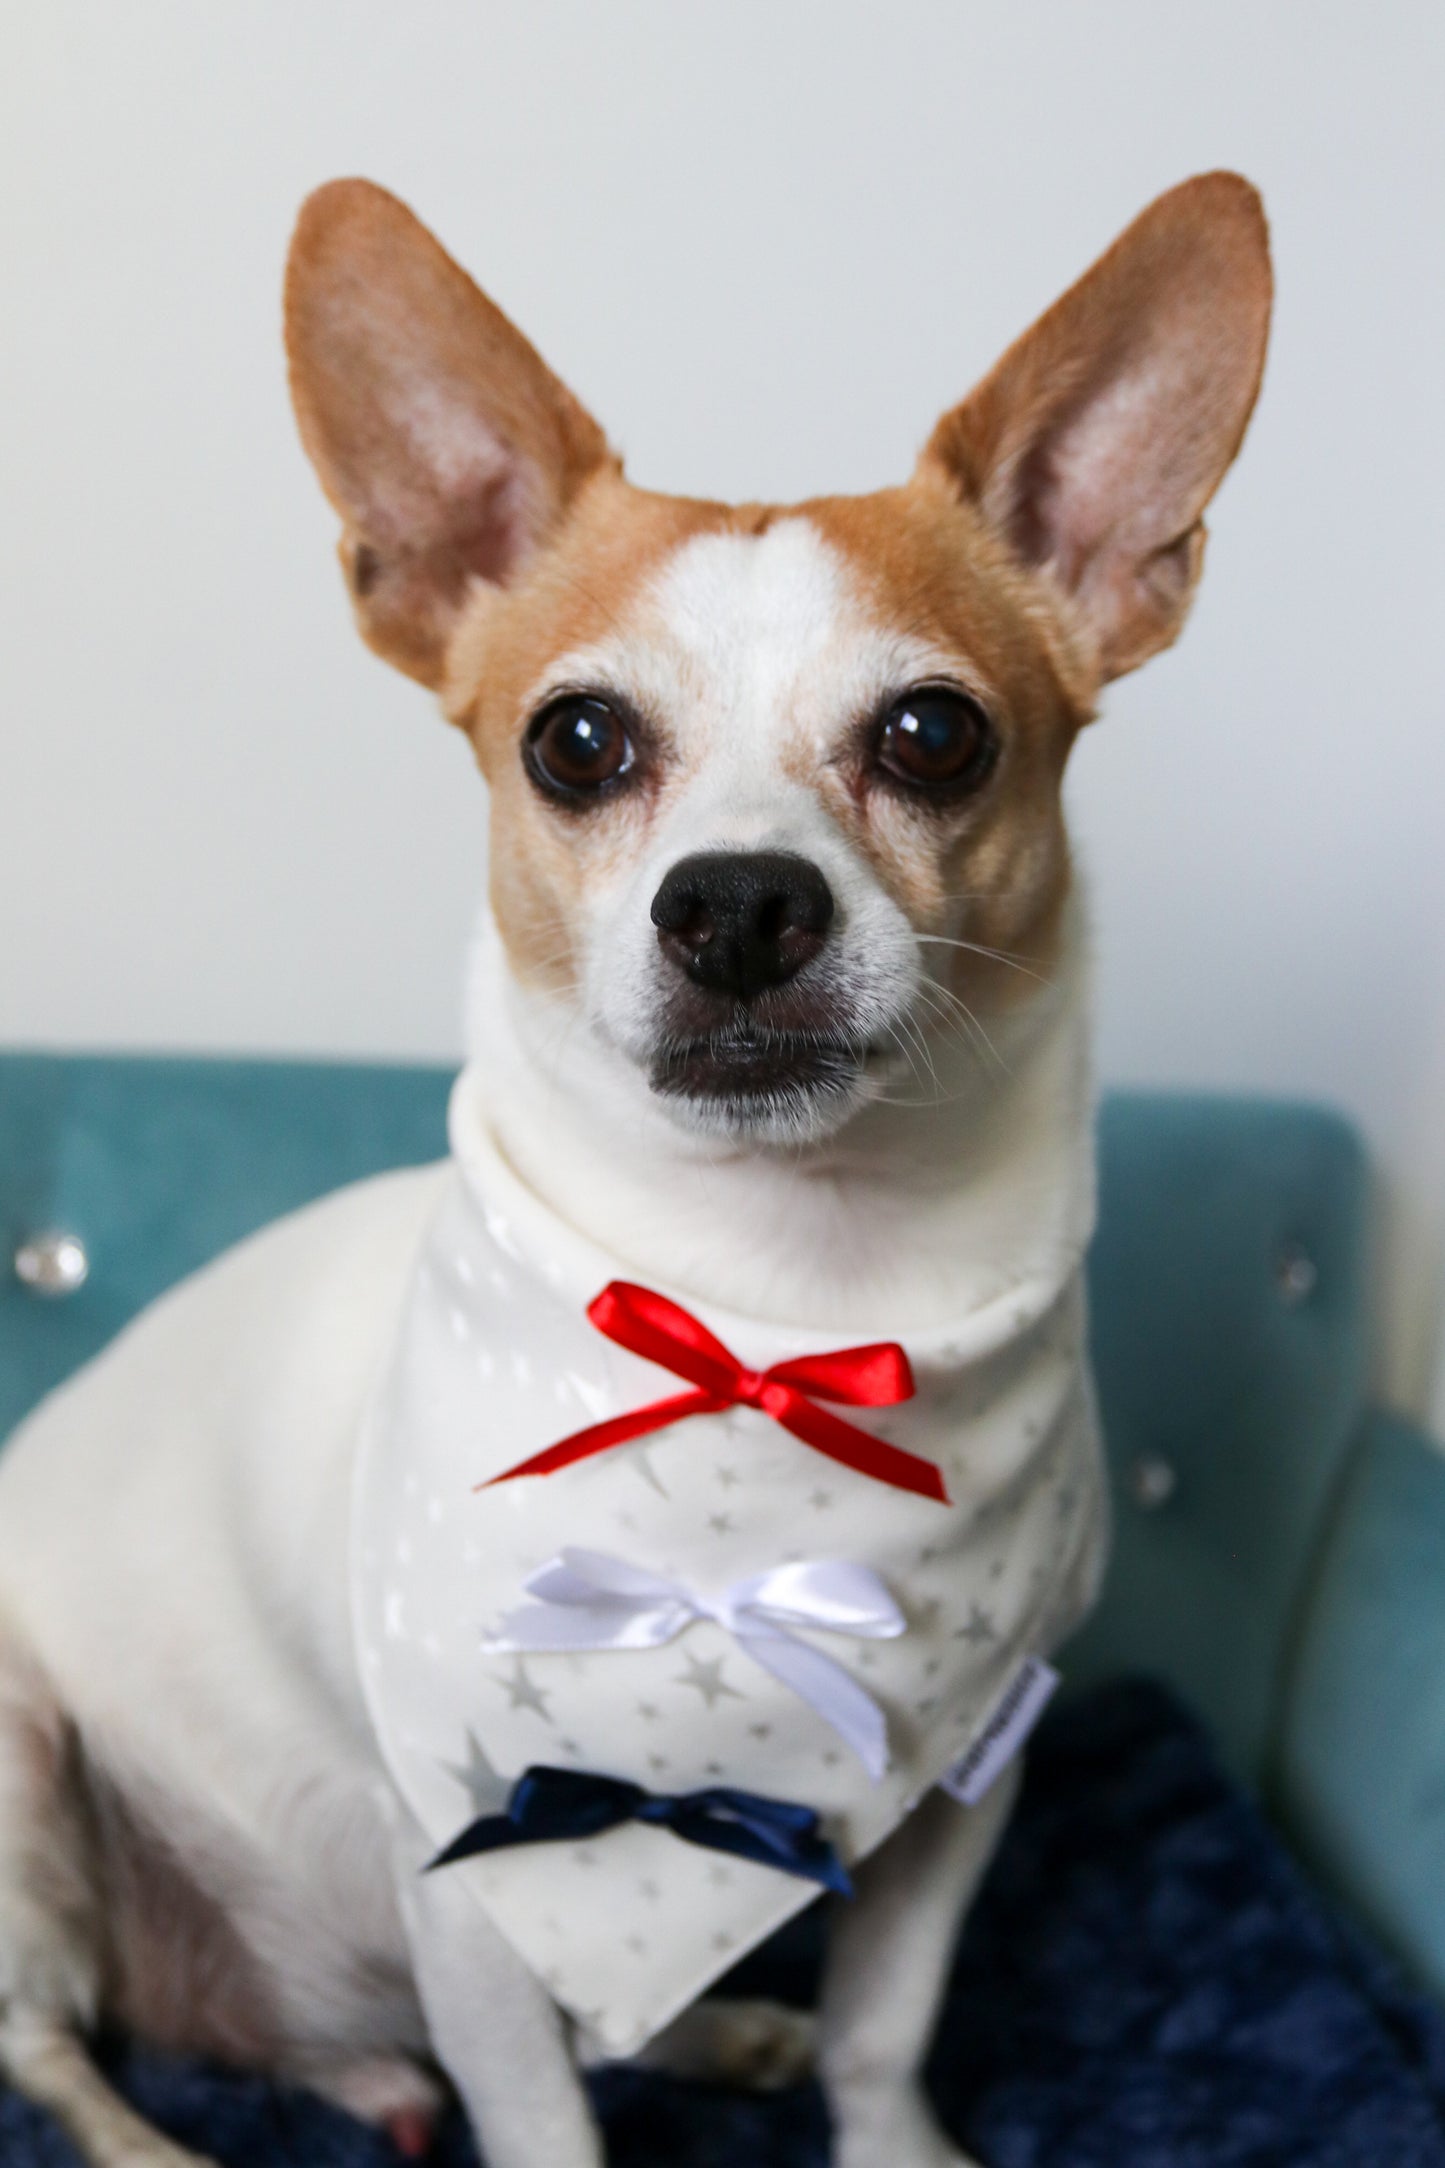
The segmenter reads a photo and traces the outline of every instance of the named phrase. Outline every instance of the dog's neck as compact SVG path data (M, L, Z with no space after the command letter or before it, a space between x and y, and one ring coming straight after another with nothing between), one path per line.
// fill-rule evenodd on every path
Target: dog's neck
M1087 1055L1083 942L1074 937L1051 987L1010 1018L989 1021L988 1042L934 1050L930 1069L859 1113L834 1140L799 1150L738 1148L685 1133L580 1023L518 989L490 923L480 931L473 967L471 1056L458 1147L465 1158L465 1123L483 1123L512 1169L549 1210L616 1259L619 1272L735 1311L830 1331L892 1334L948 1322L1013 1286L1076 1264L1092 1226L1091 1084Z

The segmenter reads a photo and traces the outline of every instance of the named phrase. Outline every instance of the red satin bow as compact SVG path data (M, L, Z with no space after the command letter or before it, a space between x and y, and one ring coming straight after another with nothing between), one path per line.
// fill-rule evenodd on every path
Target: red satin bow
M660 1400L576 1432L478 1488L531 1475L544 1475L692 1415L721 1412L734 1405L754 1406L816 1450L868 1477L949 1504L940 1472L932 1462L894 1446L816 1404L811 1395L853 1406L885 1406L911 1399L916 1387L906 1353L897 1342L879 1343L786 1361L759 1373L748 1369L690 1313L654 1290L614 1280L590 1303L587 1314L594 1326L623 1347L690 1381L695 1390Z

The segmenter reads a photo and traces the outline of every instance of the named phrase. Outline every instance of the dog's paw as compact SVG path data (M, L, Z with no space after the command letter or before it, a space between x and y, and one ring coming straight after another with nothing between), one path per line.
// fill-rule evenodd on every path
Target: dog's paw
M885 2087L868 2087L851 2094L833 2094L831 2101L835 2126L833 2168L982 2168L975 2158L961 2150L939 2126L925 2097L914 2084L891 2083Z
M638 2060L675 2074L756 2091L776 2091L801 2081L813 2068L816 2026L811 2014L774 2001L719 1998L695 2003L649 2045Z
M436 2125L447 2098L443 2085L407 2057L378 2055L311 2067L302 2074L302 2081L313 2091L358 2119L383 2130L404 2159L424 2159L431 2150Z
M812 2013L767 2000L719 2000L698 2006L713 2013L715 2035L713 2049L715 2075L723 2082L758 2091L778 2091L803 2080L813 2068L817 2029Z

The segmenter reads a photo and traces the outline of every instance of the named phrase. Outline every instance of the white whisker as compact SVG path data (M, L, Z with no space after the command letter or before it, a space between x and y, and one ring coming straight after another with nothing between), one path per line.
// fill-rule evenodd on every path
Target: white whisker
M920 943L944 946L973 953L992 961L1003 963L1027 976L1034 978L1039 984L1047 986L1053 983L1048 977L1032 968L1030 964L1019 957L981 944L958 938L918 933L915 937Z

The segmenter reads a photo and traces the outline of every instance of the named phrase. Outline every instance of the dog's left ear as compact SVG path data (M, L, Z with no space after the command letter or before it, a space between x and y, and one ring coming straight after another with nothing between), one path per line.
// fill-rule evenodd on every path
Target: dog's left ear
M1272 290L1266 226L1258 193L1238 175L1218 171L1184 182L1152 203L1091 269L1008 352L965 402L941 419L920 460L920 478L948 485L973 500L1024 562L1047 570L1072 597L1095 644L1101 678L1121 676L1173 641L1182 626L1203 561L1203 511L1239 448L1262 374Z
M303 443L344 526L341 555L361 632L384 658L435 689L441 683L450 635L474 580L505 583L553 532L582 483L601 465L616 465L601 430L523 337L399 200L365 180L341 180L318 189L302 206L286 267L285 324L292 394Z

